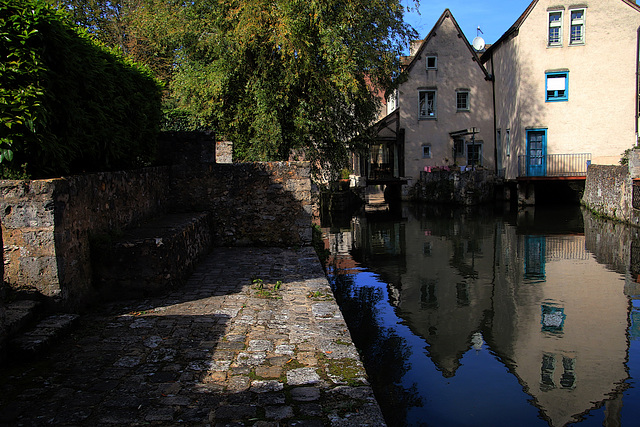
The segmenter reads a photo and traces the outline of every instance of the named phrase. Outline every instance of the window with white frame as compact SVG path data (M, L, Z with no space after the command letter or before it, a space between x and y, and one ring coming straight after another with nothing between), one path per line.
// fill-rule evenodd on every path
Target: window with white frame
M426 158L431 158L431 145L429 144L424 144L426 145L422 145L422 158L428 159Z
M508 127L505 131L505 142L506 152L506 156L510 156L510 130Z
M426 69L429 70L436 70L437 68L437 56L427 56L426 59Z
M568 72L546 72L546 102L563 101L568 101Z
M562 46L562 32L563 11L550 11L548 14L549 27L548 30L548 46Z
M419 118L436 118L436 90L423 90L419 92Z
M570 11L571 19L570 41L570 45L580 45L585 43L585 9L575 9Z
M467 89L460 89L456 91L456 105L457 111L469 111L470 109L469 98L469 90Z

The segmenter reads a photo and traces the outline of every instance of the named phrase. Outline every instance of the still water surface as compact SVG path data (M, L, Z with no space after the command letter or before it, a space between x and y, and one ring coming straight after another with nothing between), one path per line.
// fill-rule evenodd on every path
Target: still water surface
M578 208L534 208L512 212L503 207L478 210L438 208L404 205L395 212L374 212L324 224L323 233L330 256L327 262L329 277L389 426L489 426L638 425L640 421L640 309L640 241L637 229L599 219Z

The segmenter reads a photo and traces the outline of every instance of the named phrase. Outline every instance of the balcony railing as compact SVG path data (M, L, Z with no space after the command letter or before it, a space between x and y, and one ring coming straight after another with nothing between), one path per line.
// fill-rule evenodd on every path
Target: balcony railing
M575 177L586 176L587 168L591 161L591 153L580 153L578 154L550 154L545 156L537 161L538 165L533 164L527 160L527 156L518 156L518 177L544 176L545 177Z

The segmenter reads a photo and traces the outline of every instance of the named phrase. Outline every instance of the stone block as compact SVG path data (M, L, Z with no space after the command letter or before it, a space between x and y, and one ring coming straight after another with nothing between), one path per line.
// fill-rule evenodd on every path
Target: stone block
M208 252L211 246L211 236L208 213L197 213L195 214L170 214L144 224L137 228L126 231L123 236L112 241L106 239L95 243L92 247L92 262L96 283L107 297L151 294L183 284L201 256Z

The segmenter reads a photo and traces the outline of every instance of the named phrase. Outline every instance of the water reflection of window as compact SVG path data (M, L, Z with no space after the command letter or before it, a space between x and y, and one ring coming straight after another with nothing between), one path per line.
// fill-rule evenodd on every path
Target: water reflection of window
M430 242L424 242L423 247L423 254L427 256L431 256L432 250L432 242L428 241Z
M540 391L548 391L556 388L554 377L556 366L556 361L557 355L550 353L543 353L541 367ZM574 389L576 386L576 374L575 372L576 362L575 358L573 358L562 356L562 364L563 372L560 379L560 386L564 389Z
M531 280L538 280L542 281L545 280L545 265L546 243L544 236L525 236L524 278Z
M542 331L551 333L558 334L562 333L566 316L564 313L564 308L558 307L551 305L544 304L541 306L542 310L542 317L541 321L542 327Z
M458 306L468 306L470 303L469 292L467 283L462 282L456 284L456 292L457 302Z
M571 389L575 388L576 376L575 371L575 367L576 363L575 358L570 358L563 356L563 373L561 377L560 382L561 387L567 389Z
M482 253L480 242L481 241L475 240L468 240L467 243L467 247L466 252L469 253L474 254L478 254Z
M436 281L432 280L422 280L421 287L421 308L427 309L432 308L438 308L438 302L436 294Z
M631 273L633 279L638 283L640 283L640 241L634 239L631 241L630 260L630 264L629 269ZM634 191L640 193L640 185L634 183ZM637 186L638 190L635 190ZM638 198L640 202L640 197L638 197Z
M554 374L556 361L555 360L555 355L546 353L544 353L542 359L541 372L540 391L546 391L551 390L556 388L553 378Z

